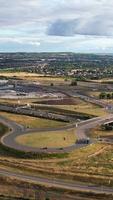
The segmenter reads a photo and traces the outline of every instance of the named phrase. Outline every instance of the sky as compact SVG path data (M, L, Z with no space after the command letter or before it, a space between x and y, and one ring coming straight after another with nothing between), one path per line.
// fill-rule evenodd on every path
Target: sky
M0 0L0 52L54 52L65 52L98 53L113 53L113 0Z

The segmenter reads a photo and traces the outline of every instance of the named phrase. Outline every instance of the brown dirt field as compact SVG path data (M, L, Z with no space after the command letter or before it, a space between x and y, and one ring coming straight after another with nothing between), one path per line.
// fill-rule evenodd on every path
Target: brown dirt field
M45 100L35 102L35 103L40 104L54 105L75 105L79 103L77 98L76 100L73 98L62 98L64 99L59 99Z

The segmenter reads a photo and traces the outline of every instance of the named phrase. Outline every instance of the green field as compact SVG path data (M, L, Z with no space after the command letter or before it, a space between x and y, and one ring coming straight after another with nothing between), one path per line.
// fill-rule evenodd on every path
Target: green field
M113 130L102 130L102 128L98 126L96 127L95 128L90 130L89 133L90 131L90 136L95 138L96 137L103 137L101 136L105 137L103 136L112 137L113 137Z
M16 142L21 144L24 145L32 147L37 147L41 148L46 147L64 147L74 144L76 140L76 135L75 137L74 128L73 130L59 131L49 132L45 132L33 133L27 134L20 136L19 135L16 139Z
M5 112L0 112L0 116L1 115L20 124L25 126L27 128L52 128L61 127L67 125L67 123L58 121L45 119L34 117L27 116L23 115L14 114Z
M80 103L76 105L55 105L53 106L59 108L63 109L70 110L86 114L97 116L105 116L107 113L105 109L93 104L86 102L85 102L81 100L80 99Z
M25 80L28 81L33 81L46 85L44 84L50 85L52 83L56 84L54 85L58 85L60 84L62 85L66 84L64 85L69 85L71 81L69 80L65 81L65 78L52 76L46 76L39 74L35 73L19 72L0 72L0 76L10 78L19 78L25 81Z

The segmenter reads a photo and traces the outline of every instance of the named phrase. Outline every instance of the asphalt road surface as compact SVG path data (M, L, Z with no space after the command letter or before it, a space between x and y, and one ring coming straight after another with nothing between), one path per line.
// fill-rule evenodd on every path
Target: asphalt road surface
M51 179L45 178L35 177L37 176L24 175L19 173L8 171L7 171L0 169L0 175L2 175L8 177L13 177L27 181L34 181L38 184L40 185L41 184L47 186L58 187L56 188L66 189L74 191L82 191L99 193L108 194L112 194L113 196L113 188L107 187L95 186L87 185L87 183L83 184L77 183L70 183L63 180L58 179L58 180ZM71 151L76 148L80 148L82 146L79 144L75 144L69 147L63 148L64 149L49 148L45 150L44 149L25 147L27 146L20 145L15 142L15 138L20 135L25 134L26 134L32 130L26 130L25 127L18 124L14 122L3 117L0 117L0 121L8 126L13 130L8 133L1 138L1 141L4 145L15 149L22 150L30 152L44 152L48 153L55 152L67 152ZM92 119L79 123L77 128L76 129L75 133L78 139L85 138L87 138L87 133L86 135L87 130L96 126L104 123L111 122L113 119L113 114L109 114L108 116L103 117L99 117ZM76 126L76 124L72 124L68 126L63 128L60 128L60 130L71 128L75 128ZM85 98L85 100L90 101L90 100L93 101L94 104L95 102L96 101L82 96L82 98ZM34 130L34 132L39 131L45 131L40 129L36 130ZM47 129L51 131L56 130L54 129ZM83 144L82 144L83 146L85 145Z
M16 142L16 137L22 135L27 134L31 132L37 132L37 134L41 132L45 132L46 135L47 131L56 131L60 130L60 131L69 129L74 128L75 128L75 134L77 139L80 140L87 140L88 136L87 135L87 130L88 130L102 124L111 122L112 120L113 122L113 114L110 114L104 117L98 117L84 121L80 123L74 123L62 128L58 128L36 129L26 129L25 127L18 124L12 121L2 117L0 117L0 121L8 126L13 130L8 133L9 134L4 135L1 139L2 144L10 148L11 148L27 152L46 153L62 153L69 152L77 148L83 147L84 146L89 144L83 143L76 143L76 142L70 146L65 147L61 148L45 148L47 147L41 148L33 147L29 147L25 145L22 145ZM99 100L77 93L76 95L85 100L86 101L94 103L100 105L105 108L107 107L109 112L109 106L100 102ZM74 93L73 94L74 96ZM90 142L89 143L90 145Z
M31 181L36 183L37 184L46 186L50 187L54 187L60 189L64 189L74 191L78 191L93 192L99 194L97 193L102 194L112 194L113 196L113 188L102 186L88 185L87 183L83 184L82 184L75 182L71 182L71 184L68 180L68 182L64 180L59 179L47 178L43 178L31 175L24 175L20 173L13 172L0 169L0 176L13 177L20 180L20 179L26 181L31 182Z

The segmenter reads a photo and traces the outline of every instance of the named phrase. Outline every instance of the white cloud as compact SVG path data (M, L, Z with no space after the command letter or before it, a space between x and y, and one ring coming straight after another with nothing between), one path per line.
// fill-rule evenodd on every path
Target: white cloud
M2 44L0 51L4 44L9 43L13 43L23 45L40 46L41 49L45 51L45 49L50 48L62 49L77 50L88 49L112 49L113 41L113 14L112 10L113 4L113 0L50 0L16 0L0 0L0 28L1 26L0 35L0 44Z

